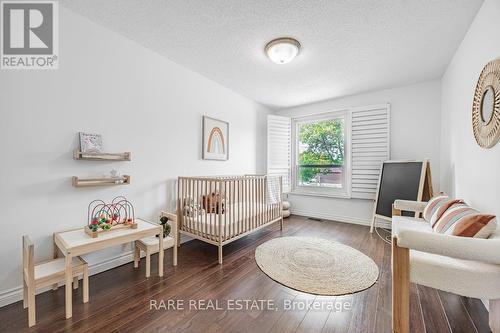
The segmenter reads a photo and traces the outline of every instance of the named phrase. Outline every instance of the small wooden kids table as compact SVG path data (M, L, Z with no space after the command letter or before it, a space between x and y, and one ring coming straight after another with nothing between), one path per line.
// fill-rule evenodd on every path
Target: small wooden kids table
M67 319L72 317L72 258L81 255L96 251L113 246L131 242L150 236L154 236L158 235L158 243L159 251L158 266L159 276L163 277L163 259L164 255L163 246L163 228L161 225L138 218L136 218L137 228L132 230L128 228L108 231L100 233L95 239L86 234L83 227L62 232L54 233L54 241L55 245L65 257L65 292L66 314Z

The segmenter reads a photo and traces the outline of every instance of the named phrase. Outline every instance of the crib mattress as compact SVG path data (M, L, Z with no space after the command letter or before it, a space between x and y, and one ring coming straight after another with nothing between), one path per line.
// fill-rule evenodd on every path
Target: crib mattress
M198 230L204 234L211 235L218 235L218 220L220 217L220 222L223 229L227 233L236 234L239 225L243 225L245 231L251 230L256 217L258 215L264 215L262 218L262 224L269 222L265 219L270 219L273 206L260 203L252 203L244 204L239 204L227 205L224 214L207 213L203 212L202 214L194 216L185 216L184 221L183 230L184 230L194 233ZM244 208L246 204L250 208Z

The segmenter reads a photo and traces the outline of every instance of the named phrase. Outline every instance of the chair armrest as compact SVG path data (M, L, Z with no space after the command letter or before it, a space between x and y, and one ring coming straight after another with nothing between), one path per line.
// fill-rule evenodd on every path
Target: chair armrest
M484 239L446 235L430 231L417 230L403 226L396 226L393 230L393 241L396 241L398 246L410 249L459 259L477 261L494 264L500 264L500 238L488 239Z
M393 205L394 209L401 211L419 212L423 212L427 204L427 202L416 201L404 200L395 200Z

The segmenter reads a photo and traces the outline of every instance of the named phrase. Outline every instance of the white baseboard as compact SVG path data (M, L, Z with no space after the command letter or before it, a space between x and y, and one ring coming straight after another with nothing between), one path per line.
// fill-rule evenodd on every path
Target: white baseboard
M117 256L109 258L105 260L101 261L89 266L89 275L94 275L105 271L128 263L133 261L133 251L127 251ZM0 308L5 306L22 300L22 295L23 291L21 286L16 287L0 292ZM191 240L193 239L184 235L181 235L180 244L184 243ZM52 290L50 286L44 288L38 289L36 292L37 295L47 291ZM59 286L63 286L65 285L64 281L59 282Z
M360 225L369 226L371 225L371 219L365 219L346 216L337 215L333 214L327 214L314 211L298 210L291 207L291 214L307 217L317 218L322 219L336 221L344 223L348 223ZM377 226L383 228L389 229L392 227L390 222L378 219L377 222Z

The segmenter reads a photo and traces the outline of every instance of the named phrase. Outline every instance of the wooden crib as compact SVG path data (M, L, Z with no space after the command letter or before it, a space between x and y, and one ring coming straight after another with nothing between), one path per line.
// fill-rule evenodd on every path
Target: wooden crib
M214 245L218 246L218 260L221 265L223 256L222 247L227 244L280 220L280 227L283 228L282 205L283 207L282 182L282 177L269 177L265 175L247 175L245 176L194 177L178 177L178 186L177 214L178 226L178 232Z

